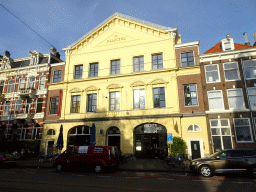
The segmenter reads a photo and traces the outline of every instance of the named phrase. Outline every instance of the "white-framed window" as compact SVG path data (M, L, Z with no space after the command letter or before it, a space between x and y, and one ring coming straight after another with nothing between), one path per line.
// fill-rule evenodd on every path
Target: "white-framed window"
M210 125L212 140L214 152L215 152L226 149L232 149L232 144L231 131L229 121L228 119L211 119L210 121Z
M152 57L152 68L153 70L158 69L163 69L163 54L161 53L157 53L159 54L153 54Z
M8 86L7 93L10 93L14 91L14 80L9 80L8 82Z
M229 107L231 109L238 109L245 108L243 93L242 88L238 88L236 89L228 89L227 92Z
M120 110L120 92L110 92L110 111Z
M27 88L34 89L35 89L35 84L36 78L34 77L30 77L29 82L29 87Z
M165 88L163 87L156 87L158 88L153 88L153 98L154 108L159 108L166 107L165 96Z
M185 106L194 106L198 105L197 90L197 85L195 84L190 84L186 85L183 85L184 95L184 100Z
M71 113L80 113L80 109L81 95L75 95L71 96Z
M196 65L194 63L194 55L193 51L189 51L191 52L187 52L181 53L181 66L184 67L192 66Z
M120 74L120 60L111 60L111 75Z
M240 80L239 70L238 67L238 63L234 62L236 63L225 63L223 64L224 68L225 80L227 81L231 81Z
M46 76L40 76L39 81L39 90L43 90L47 88L45 88L46 80Z
M55 135L55 130L54 129L50 129L47 131L47 135L51 135L49 136L54 135Z
M0 93L4 93L4 87L5 81L0 81Z
M16 100L15 107L15 112L20 113L21 105L21 100Z
M135 72L144 71L144 56L137 56L139 57L134 57L133 60L133 71Z
M10 105L10 101L5 101L4 109L4 113L5 117L7 115L9 115Z
M250 119L248 118L234 118L234 127L236 135L236 139L237 143L240 143L253 142L252 136L250 123Z
M26 83L26 79L24 78L20 78L19 81L19 90L25 89L26 85L25 87Z
M251 109L255 109L256 107L256 87L252 87L248 88L248 93L250 105Z
M223 51L235 50L234 49L234 43L233 38L228 38L230 37L223 39L221 41L221 46Z
M95 93L91 94L87 94L87 112L96 112L97 106L97 94Z
M74 79L81 79L83 74L83 65L76 65L74 71L75 69L74 74Z
M61 80L62 72L62 70L55 70L53 76L53 83L58 82L62 81Z
M133 95L134 105L133 104L134 109L145 109L145 89L134 89L133 91Z
M208 96L209 108L209 110L215 110L224 109L223 97L222 92L221 90L212 90L214 91L209 91L207 92Z
M256 77L256 60L247 60L243 61L243 63L245 74L246 79L255 79Z
M37 98L36 109L36 113L41 113L42 112L43 102L43 98Z
M196 124L192 124L188 126L187 131L188 132L201 132L201 128Z
M214 64L212 65L207 65L205 66L206 80L207 83L213 83L220 82L219 68L218 64Z

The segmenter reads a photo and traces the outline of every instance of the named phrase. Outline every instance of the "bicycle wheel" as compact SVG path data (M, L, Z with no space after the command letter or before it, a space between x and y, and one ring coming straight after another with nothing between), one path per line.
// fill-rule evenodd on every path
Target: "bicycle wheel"
M182 169L185 169L186 166L184 162L182 160L181 162L180 160L179 165Z
M163 164L166 169L171 169L172 165L171 163L171 159L170 158L166 158L163 160Z

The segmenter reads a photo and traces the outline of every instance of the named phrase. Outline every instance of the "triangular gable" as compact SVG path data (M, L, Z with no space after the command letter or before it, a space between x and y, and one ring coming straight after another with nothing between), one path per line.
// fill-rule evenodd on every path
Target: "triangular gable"
M211 53L222 52L223 52L221 46L221 42L218 43L214 46L208 50L204 53L203 54ZM239 49L250 48L254 46L241 44L235 43L234 44L235 50Z
M116 23L118 20L121 22L125 25L128 23L132 23L135 29L140 27L140 28L146 31L150 28L149 33L156 34L165 33L165 30L172 31L177 31L177 28L172 28L163 26L146 21L139 19L126 15L119 13L115 13L109 17L105 20L76 41L66 48L67 49L74 48L78 48L78 50L80 46L84 46L86 44L90 42ZM124 21L121 21L119 20L123 20Z

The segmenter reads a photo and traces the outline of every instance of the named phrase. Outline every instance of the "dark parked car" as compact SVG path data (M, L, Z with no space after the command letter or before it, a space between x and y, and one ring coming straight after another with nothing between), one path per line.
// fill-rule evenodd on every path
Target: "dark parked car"
M252 149L232 149L230 150L223 150L215 153L206 158L202 158L193 160L190 163L190 169L194 172L199 173L203 176L206 177L210 177L214 173L220 173L241 172L247 172L251 174L252 174L252 176L256 178L256 150Z

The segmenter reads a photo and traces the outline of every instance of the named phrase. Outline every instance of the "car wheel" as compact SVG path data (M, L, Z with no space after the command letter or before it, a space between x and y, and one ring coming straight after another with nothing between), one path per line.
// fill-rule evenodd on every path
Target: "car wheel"
M251 171L253 178L256 178L256 166L252 167Z
M56 167L56 170L59 172L63 171L63 165L62 164L58 164Z
M98 173L102 173L103 169L103 166L100 164L95 164L94 169L95 172Z
M200 171L199 171L202 176L207 177L211 177L212 175L212 170L209 166L205 165L204 165L200 167Z

